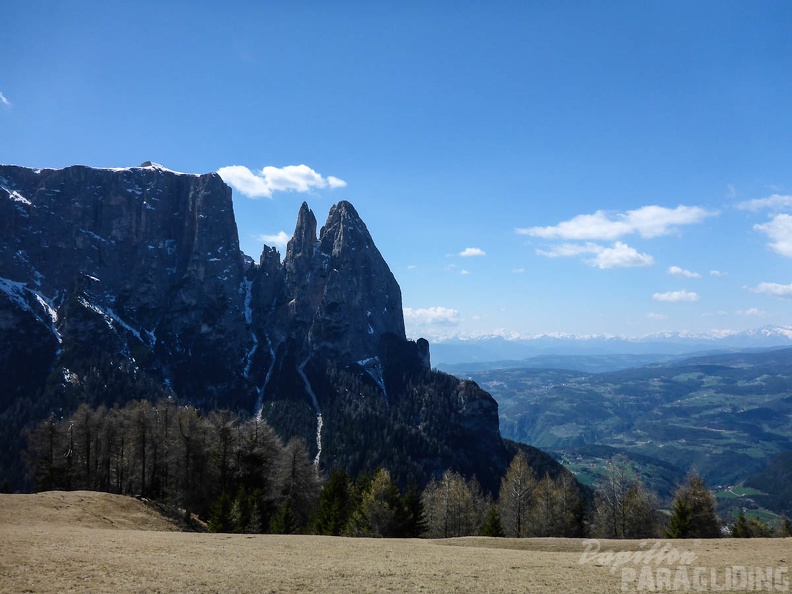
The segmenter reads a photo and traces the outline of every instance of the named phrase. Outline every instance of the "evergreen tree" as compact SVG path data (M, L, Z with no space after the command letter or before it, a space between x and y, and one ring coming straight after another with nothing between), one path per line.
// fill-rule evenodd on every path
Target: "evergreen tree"
M767 524L757 517L752 517L748 520L750 536L754 538L769 538L773 536L773 530Z
M703 480L697 472L691 471L688 475L685 483L675 493L672 515L670 520L667 534L668 538L720 538L720 523L716 514L716 500L713 494L707 489Z
M416 487L412 486L407 491L402 498L399 510L396 520L396 537L411 538L420 538L427 530L424 507L420 493Z
M318 534L337 536L341 534L349 519L352 505L349 477L344 469L338 468L332 472L328 481L322 490L319 501L319 505L314 522L314 532Z
M226 491L222 491L215 501L212 505L210 518L208 524L209 532L229 533L234 531L234 523L232 519L232 510L233 504L231 499Z
M666 534L666 537L674 539L679 538L691 538L692 530L692 516L689 501L684 498L676 498L673 503L673 507Z
M741 509L731 530L731 536L735 538L748 538L751 536L749 528L748 521L743 511Z
M773 536L773 529L758 518L754 517L747 517L742 509L736 519L731 531L731 536L735 538L768 538Z
M269 531L274 534L298 534L302 527L300 518L293 511L290 499L286 499L280 507L271 522Z
M501 521L500 511L496 505L491 505L488 512L487 519L482 529L481 535L489 537L503 537L504 533Z

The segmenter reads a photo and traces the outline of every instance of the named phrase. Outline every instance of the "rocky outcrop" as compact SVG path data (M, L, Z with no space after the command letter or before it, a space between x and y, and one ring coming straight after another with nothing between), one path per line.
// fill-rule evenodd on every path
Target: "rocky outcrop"
M395 476L420 482L450 467L472 474L491 487L505 464L494 399L474 385L431 371L428 342L406 340L400 288L354 207L346 201L334 205L318 234L315 214L303 203L283 260L276 249L265 246L257 264L240 252L230 190L217 174L179 174L149 162L137 167L105 170L78 166L58 170L0 166L0 390L0 421L14 428L56 410L67 411L83 401L96 405L168 393L206 408L223 407L264 415L284 437L303 436L323 466L343 465L353 472L382 464L396 469Z
M0 241L0 277L22 284L29 301L31 294L51 316L53 336L62 344L61 359L69 364L96 353L162 362L155 370L180 393L191 393L196 400L221 400L222 394L245 389L238 379L242 374L241 361L247 342L240 289L244 275L244 264L239 248L230 190L216 174L185 176L149 163L137 168L101 169L78 166L57 170L0 166L0 218L5 222ZM2 344L13 343L12 336ZM96 328L108 330L98 334Z

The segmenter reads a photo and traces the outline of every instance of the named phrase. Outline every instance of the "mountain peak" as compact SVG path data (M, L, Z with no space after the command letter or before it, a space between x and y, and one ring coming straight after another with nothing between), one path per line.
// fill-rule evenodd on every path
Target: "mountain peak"
M288 243L284 262L290 265L304 257L310 258L313 253L317 239L316 233L317 223L315 215L305 202L303 202L299 211L294 233Z

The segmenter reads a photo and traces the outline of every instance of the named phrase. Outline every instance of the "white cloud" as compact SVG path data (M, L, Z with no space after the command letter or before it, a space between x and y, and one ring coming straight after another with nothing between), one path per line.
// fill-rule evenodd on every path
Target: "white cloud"
M2 92L0 92L0 103L7 108L11 108L12 107L12 103L8 100Z
M757 211L767 209L779 211L788 209L792 207L792 195L786 195L774 194L768 197L748 200L737 204L736 207L742 210Z
M615 242L612 247L607 247L591 242L584 244L562 244L555 246L549 250L537 250L537 254L549 257L573 257L588 254L594 254L593 258L583 259L588 265L602 269L651 266L655 263L651 255L639 252L630 246L622 242Z
M443 325L456 325L460 322L458 310L444 307L431 307L427 308L420 308L416 309L410 308L403 308L405 322L409 324L416 325L436 324Z
M754 230L765 233L771 240L769 247L779 254L788 257L792 257L792 215L786 214L777 214L768 223L761 225L754 225Z
M646 318L660 320L665 320L669 317L663 314L653 313L654 312L647 314Z
M472 257L485 256L486 252L480 248L474 247L468 247L458 254L459 256L464 257Z
M698 223L708 217L717 215L716 211L710 211L700 207L693 207L681 205L673 209L652 205L621 213L609 214L601 210L592 214L580 215L554 226L523 228L515 229L518 234L549 239L580 240L613 240L628 235L636 233L645 238L652 238L668 234L677 226Z
M718 277L722 277L726 275L726 273L716 270L710 270L709 273L710 276L718 278Z
M540 255L553 258L558 257L575 257L583 254L596 253L604 249L602 246L590 242L586 244L570 244L566 243L557 245L548 250L537 249L536 253Z
M606 248L598 254L588 263L601 269L629 267L642 267L654 265L654 259L650 255L640 253L633 248L621 242L616 242L612 248Z
M461 273L459 274L465 276L470 274L471 273L467 270L463 269L459 272Z
M407 268L409 270L416 270L417 268L417 266L415 265L408 265Z
M223 179L227 183L244 195L250 198L271 197L274 192L281 191L308 192L314 189L333 188L343 187L347 185L345 181L333 176L324 177L305 164L280 167L265 166L260 172L255 172L243 166L234 165L220 168L217 172Z
M329 187L333 189L347 186L347 182L334 176L329 176L326 178Z
M668 274L681 278L699 278L702 276L698 273L683 269L677 266L672 266L667 269Z
M755 287L748 289L752 292L776 297L784 299L792 299L792 283L788 285L784 285L776 283L763 282Z
M284 248L286 247L290 238L284 231L280 231L280 232L274 235L269 235L265 234L257 236L257 239L267 245L272 246Z
M768 313L764 311L757 308L750 308L746 310L739 310L735 312L738 315L753 317L764 317L768 315Z
M657 301L674 302L695 302L699 300L699 295L694 292L690 292L684 290L674 291L663 293L655 293L651 298Z
M515 274L520 274L525 273L525 268L515 268L511 271Z

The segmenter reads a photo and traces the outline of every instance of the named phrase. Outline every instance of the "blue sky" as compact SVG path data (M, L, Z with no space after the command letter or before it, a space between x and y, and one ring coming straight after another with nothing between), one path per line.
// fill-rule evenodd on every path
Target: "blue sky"
M264 236L292 235L300 202L307 201L322 224L331 205L342 198L355 204L402 288L408 333L433 338L484 334L605 333L632 336L668 330L744 329L792 322L792 3L779 1L615 2L235 2L37 3L9 0L0 9L4 32L0 66L0 162L39 167L136 165L148 159L185 173L221 171L232 186L242 249L257 259Z

